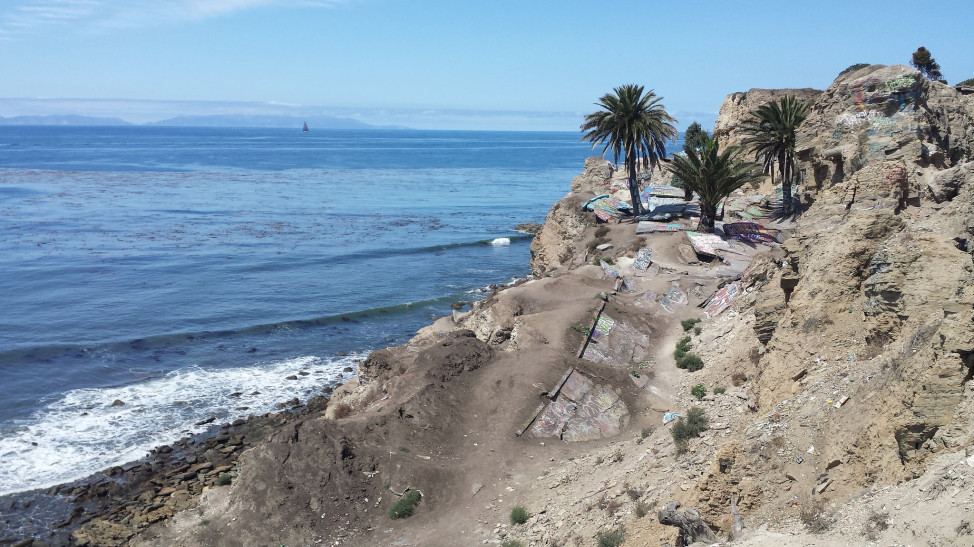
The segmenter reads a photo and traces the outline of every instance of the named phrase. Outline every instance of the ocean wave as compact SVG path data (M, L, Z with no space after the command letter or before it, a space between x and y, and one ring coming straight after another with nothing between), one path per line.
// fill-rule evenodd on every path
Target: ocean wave
M73 390L43 406L28 419L5 424L0 439L0 496L49 486L82 478L111 466L120 465L145 457L151 448L173 442L184 436L205 431L210 424L196 425L213 417L213 424L271 412L276 404L297 397L302 400L321 393L322 389L350 375L342 370L354 364L356 356L329 359L307 356L252 366L211 370L196 367L172 372L160 377L125 386Z

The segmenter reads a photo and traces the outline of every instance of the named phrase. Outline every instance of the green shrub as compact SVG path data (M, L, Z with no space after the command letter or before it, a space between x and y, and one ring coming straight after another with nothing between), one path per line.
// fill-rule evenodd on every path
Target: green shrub
M698 384L693 386L691 390L691 394L696 397L698 401L702 399L706 394L707 390L702 384Z
M641 431L641 438L645 439L646 438L650 436L654 430L650 427L646 427L648 428L643 428Z
M701 322L701 319L697 318L686 319L681 321L681 325L684 331L687 332L691 330L696 324Z
M681 369L685 369L694 372L703 368L704 364L700 357L691 353L686 353L676 361L676 366Z
M701 334L702 330L702 328L698 326L697 326L693 328L694 334L698 336Z
M686 336L677 342L675 351L674 352L674 357L677 363L681 362L680 361L692 347L691 342L690 336Z
M635 505L634 513L637 518L641 518L645 517L648 513L650 509L649 504L642 501L638 501Z
M598 547L618 547L622 545L625 537L625 531L622 527L608 532L599 532L597 535L597 543Z
M865 67L872 66L868 63L857 63L852 65L851 65L838 74L839 76Z
M229 473L220 473L216 481L216 486L223 486L231 484L231 477Z
M529 519L529 514L526 508L522 506L515 506L511 511L510 516L510 520L511 524L516 525L524 524Z
M412 515L422 496L420 492L416 490L411 490L400 498L389 510L389 517L394 520L406 518Z
M725 393L726 389L725 387L721 386L718 386L714 387L713 392L715 394L721 394Z
M599 227L595 230L594 235L597 238L602 238L606 236L609 232L610 231L608 227L603 225Z
M691 438L699 436L700 433L708 428L709 422L703 410L698 407L693 407L688 412L686 417L680 417L671 430L671 434L677 447L679 453L685 452L688 443Z
M974 78L972 78L959 82L956 86L970 87L974 87Z

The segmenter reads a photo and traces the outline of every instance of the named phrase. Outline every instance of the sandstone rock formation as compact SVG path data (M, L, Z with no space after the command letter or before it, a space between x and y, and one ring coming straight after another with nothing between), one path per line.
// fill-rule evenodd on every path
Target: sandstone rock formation
M789 95L793 95L803 101L814 102L821 95L822 91L808 88L794 89L767 89L753 88L745 92L736 92L727 96L720 108L718 117L713 128L712 137L718 140L721 147L741 145L744 137L741 128L744 121L749 117L751 112L763 105Z
M926 455L971 444L974 433L958 410L971 396L970 382L974 368L974 266L967 242L969 220L974 212L974 170L969 162L974 154L974 102L946 85L928 81L907 66L875 66L840 76L816 102L799 135L800 163L813 205L805 214L793 240L786 245L787 261L799 276L793 297L782 306L779 282L764 285L756 311L758 334L769 350L762 360L760 385L762 408L771 408L793 397L792 378L803 369L837 372L857 382L836 387L851 401L842 408L856 415L820 423L816 447L858 466L843 466L851 483L908 478L920 470ZM821 355L824 346L833 354Z

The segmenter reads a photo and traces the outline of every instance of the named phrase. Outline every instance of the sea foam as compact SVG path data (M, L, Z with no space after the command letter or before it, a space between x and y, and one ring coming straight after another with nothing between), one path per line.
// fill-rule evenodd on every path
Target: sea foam
M45 405L29 419L6 425L0 436L0 495L46 487L83 478L96 472L143 458L151 448L173 442L184 436L205 431L212 424L194 425L214 415L216 424L270 411L279 403L296 397L303 401L342 379L344 367L354 366L354 356L327 360L308 356L248 367L209 370L196 367L173 372L164 376L125 386L74 390ZM117 400L125 404L111 406Z

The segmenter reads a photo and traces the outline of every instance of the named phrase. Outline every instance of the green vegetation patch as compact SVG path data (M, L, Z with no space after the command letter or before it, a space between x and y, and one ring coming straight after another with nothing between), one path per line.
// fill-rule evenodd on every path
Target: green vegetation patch
M510 520L511 524L516 525L524 524L528 520L529 514L526 508L519 505L512 508L510 515Z
M411 490L403 496L394 504L390 507L389 514L390 518L394 520L402 519L410 517L413 513L416 506L422 498L422 494L416 490Z
M703 384L697 384L691 388L691 394L696 397L698 401L702 399L706 394L708 392Z
M689 440L698 436L702 432L708 429L709 425L709 421L703 409L696 407L692 407L688 412L686 417L680 417L671 429L671 433L679 453L682 453L686 451Z
M599 532L596 537L598 547L618 547L623 544L625 537L625 531L623 527L605 532Z
M700 357L691 353L685 353L681 358L677 360L676 365L679 368L688 370L692 372L702 369L704 364Z
M839 73L839 76L851 72L864 68L871 66L869 63L858 63L851 65Z
M701 322L702 320L698 318L692 318L686 319L681 321L681 325L684 331L687 332L691 330L696 324Z

